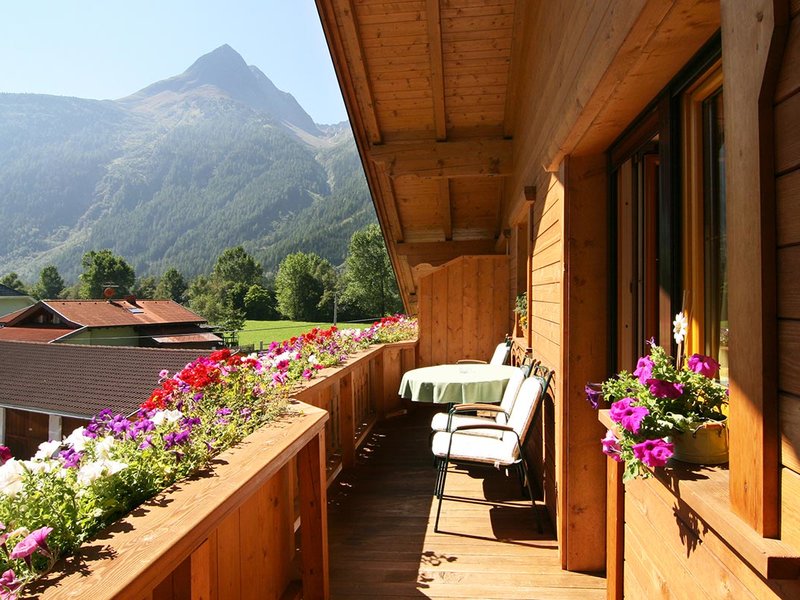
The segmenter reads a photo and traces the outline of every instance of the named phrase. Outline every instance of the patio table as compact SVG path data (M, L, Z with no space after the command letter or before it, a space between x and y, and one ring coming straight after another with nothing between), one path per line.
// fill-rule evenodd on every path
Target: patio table
M501 365L479 364L447 364L409 370L403 375L398 393L402 397L413 401L454 404L470 402L499 402L510 377L519 367Z

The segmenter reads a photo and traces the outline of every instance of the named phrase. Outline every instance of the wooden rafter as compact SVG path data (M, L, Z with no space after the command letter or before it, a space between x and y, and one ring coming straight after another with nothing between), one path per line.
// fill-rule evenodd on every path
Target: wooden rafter
M428 31L430 54L431 81L436 139L443 142L447 137L444 85L444 75L442 41L440 4L439 0L427 0L427 9Z
M375 102L360 36L355 11L352 0L336 0L339 7L336 12L345 44L350 50L348 54L353 58L347 61L352 77L357 99L361 109L365 127L367 131L370 143L379 143L383 140L375 109Z
M485 139L481 140L464 140L444 142L429 142L397 143L374 146L369 150L369 158L376 163L383 164L388 174L392 177L414 176L423 178L509 176L512 170L512 141L503 139Z
M494 239L435 242L400 243L395 246L399 256L405 257L411 267L425 263L437 266L463 255L483 255L496 254Z
M515 6L511 56L505 102L503 127L505 136L510 137L514 135L516 114L516 93L523 74L522 67L522 48L524 44L527 2L523 0L517 0Z

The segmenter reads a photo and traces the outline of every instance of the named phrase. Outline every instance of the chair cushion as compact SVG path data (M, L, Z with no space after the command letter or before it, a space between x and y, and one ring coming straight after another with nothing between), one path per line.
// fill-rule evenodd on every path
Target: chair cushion
M496 422L494 418L481 417L469 415L453 415L451 429L461 425L474 424L487 424L485 423L495 424ZM448 413L441 412L435 415L432 420L431 425L432 430L439 432L443 431L447 431L448 419ZM472 430L464 434L478 435L500 439L503 432L486 430Z
M502 438L498 439L464 433L458 433L452 434L453 439L450 451L450 459L456 461L460 459L465 460L506 466L515 463L518 459L519 455L515 437L513 433L505 432ZM433 435L432 450L435 456L443 458L447 455L451 434L448 432L438 432Z

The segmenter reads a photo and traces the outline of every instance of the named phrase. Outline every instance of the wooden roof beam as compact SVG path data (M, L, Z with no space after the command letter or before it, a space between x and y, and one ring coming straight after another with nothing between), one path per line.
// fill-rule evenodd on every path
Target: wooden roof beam
M415 176L423 178L509 176L512 172L512 141L503 139L484 139L482 140L466 140L439 142L396 143L372 146L368 152L369 159L383 166L391 177Z
M441 24L440 0L427 0L427 14L430 55L431 81L436 139L440 141L446 140L447 136L445 103L443 58Z
M487 255L496 254L494 239L435 242L399 243L395 246L398 255L404 257L412 268L421 264L430 264L434 266L438 266L458 257L466 255Z

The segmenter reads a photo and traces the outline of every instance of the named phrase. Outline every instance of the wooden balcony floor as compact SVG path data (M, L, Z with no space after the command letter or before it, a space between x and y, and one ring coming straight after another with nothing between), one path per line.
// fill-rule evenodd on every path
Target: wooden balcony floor
M440 528L448 533L433 533L436 504L432 494L435 472L427 443L430 417L424 407L414 407L410 415L397 417L377 426L358 458L357 466L347 472L329 489L329 532L331 595L334 599L380 598L521 599L599 599L605 597L605 577L561 571L557 543L543 506L537 506L544 523L544 534L537 533L530 501L523 500L517 480L491 468L472 472L454 468L448 475Z

